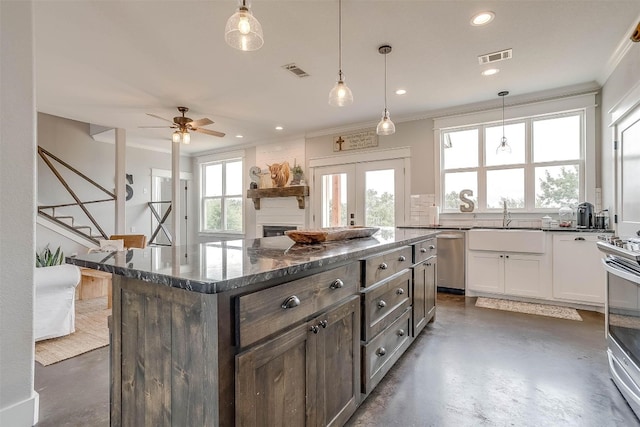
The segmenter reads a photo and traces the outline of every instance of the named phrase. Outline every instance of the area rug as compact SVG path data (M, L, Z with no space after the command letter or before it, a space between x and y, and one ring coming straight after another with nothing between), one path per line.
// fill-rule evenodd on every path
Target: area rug
M475 305L477 307L501 310L552 317L571 320L582 321L580 314L573 308L550 305L515 301L500 299L482 297L478 297Z
M75 304L76 313L75 326L75 332L67 336L36 342L35 347L35 360L44 366L68 359L95 349L103 347L109 344L109 335L107 318L111 313L111 309L107 309L107 296L84 300L77 300Z

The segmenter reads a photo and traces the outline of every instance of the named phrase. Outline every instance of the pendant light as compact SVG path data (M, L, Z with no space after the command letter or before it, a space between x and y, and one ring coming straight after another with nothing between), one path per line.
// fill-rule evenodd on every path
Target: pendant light
M252 51L260 49L264 42L262 29L260 24L256 18L252 15L248 4L248 0L240 0L240 5L237 12L232 15L227 21L225 29L225 40L230 46L243 51Z
M389 112L387 109L387 58L387 54L391 52L392 48L390 45L383 45L378 48L379 53L384 55L385 59L384 88L384 112L382 118L378 124L375 132L379 135L390 135L395 133L395 124L391 121Z
M351 91L345 83L344 80L342 70L342 41L341 4L341 0L339 0L339 73L337 82L331 90L329 94L329 99L328 101L330 105L340 107L350 105L353 103L353 96Z
M500 142L496 150L496 154L504 153L505 154L511 154L512 150L509 144L505 135L505 121L504 117L505 105L504 97L510 93L507 91L502 91L498 93L498 96L502 97L502 137Z

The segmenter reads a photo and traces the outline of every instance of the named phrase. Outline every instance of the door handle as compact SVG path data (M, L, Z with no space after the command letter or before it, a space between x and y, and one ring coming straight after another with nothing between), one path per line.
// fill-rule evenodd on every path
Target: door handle
M583 241L586 239L583 237L577 237L573 240L578 241Z

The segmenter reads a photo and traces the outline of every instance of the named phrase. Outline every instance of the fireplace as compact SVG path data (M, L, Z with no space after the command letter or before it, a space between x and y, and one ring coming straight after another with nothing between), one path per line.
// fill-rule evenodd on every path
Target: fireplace
M297 228L296 226L276 225L263 225L263 237L281 236L285 234L283 233L288 230L296 230Z

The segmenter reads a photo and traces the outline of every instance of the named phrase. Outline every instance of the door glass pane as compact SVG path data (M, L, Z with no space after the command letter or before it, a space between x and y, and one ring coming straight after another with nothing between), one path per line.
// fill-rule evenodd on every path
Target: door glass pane
M204 230L210 231L213 230L222 230L221 211L221 199L204 199Z
M487 171L487 208L492 209L502 209L505 200L508 208L524 208L524 169L519 168L517 169L510 169Z
M580 115L562 117L549 119L537 120L533 121L533 162L541 162L567 160L576 160L580 158L580 127Z
M507 143L511 149L511 153L503 152L496 153L496 148L500 145L503 134L503 130L502 125L487 127L485 129L485 164L488 166L511 164L520 164L525 162L525 123L515 123L504 126L504 135L507 139Z
M478 129L470 129L470 130L446 132L443 135L443 147L442 145L444 169L454 169L472 167L478 167Z
M393 169L386 170L368 171L365 174L365 226L373 226L391 229L395 227L395 204L394 200L395 192L395 174Z
M204 189L204 196L208 197L215 196L222 196L222 164L218 163L219 164L215 164L207 165L204 169L204 180L205 184Z
M477 185L477 171L469 172L445 173L444 178L445 182L444 186L445 190L444 199L444 209L452 209L459 210L459 208L462 203L459 197L460 190L467 189L472 190L473 196L466 197L473 201L476 207L478 206L477 197L478 192Z
M576 165L565 165L561 166L548 166L535 168L535 208L557 208L565 206L569 207L578 205L579 195L579 167Z
M347 226L347 173L341 173L339 174L330 174L322 176L322 227L328 227Z
M242 232L242 198L225 198L225 212L226 230L231 231Z
M225 182L226 190L225 195L237 195L242 194L242 164L241 160L236 162L230 162L226 163L226 178Z

